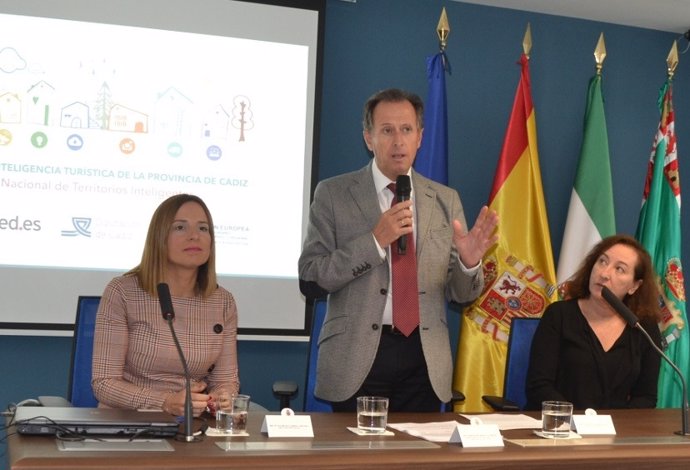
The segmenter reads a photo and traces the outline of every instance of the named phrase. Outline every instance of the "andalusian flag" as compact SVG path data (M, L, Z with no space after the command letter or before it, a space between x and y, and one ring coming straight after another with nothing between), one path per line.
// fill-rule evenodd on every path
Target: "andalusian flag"
M636 234L636 238L643 244L650 254L661 286L664 318L661 327L662 335L668 343L666 354L676 364L686 377L690 377L690 344L687 322L683 275L681 261L681 238L680 215L681 197L672 101L672 83L670 77L661 89L659 104L661 115L660 123L655 136L646 178L641 209ZM666 362L662 360L659 380L657 408L681 407L683 402L681 383L673 370Z
M482 401L481 395L502 395L507 343L511 319L515 317L539 317L550 302L556 299L555 273L538 157L535 115L531 97L528 58L524 53L520 60L522 72L490 196L489 207L497 212L500 218L498 229L500 242L483 258L485 290L463 315L453 388L464 393L466 400L455 409L465 412L491 411Z
M446 186L448 182L448 139L447 106L445 75L450 68L444 51L435 55L427 58L427 77L429 86L424 115L424 129L422 142L415 163L415 169L421 174Z
M581 262L592 247L604 238L616 234L608 140L601 86L601 76L598 72L590 81L587 96L582 146L574 186L572 190L570 202L557 270L557 281L560 285L574 274Z

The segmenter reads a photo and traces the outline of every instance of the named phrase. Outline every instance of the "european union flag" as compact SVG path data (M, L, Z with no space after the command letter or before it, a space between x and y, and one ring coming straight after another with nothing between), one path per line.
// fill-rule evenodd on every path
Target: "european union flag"
M444 51L435 55L427 58L427 77L429 86L428 95L425 105L424 120L425 125L422 142L415 161L415 170L433 180L446 185L448 184L448 137L447 106L445 73L451 69Z

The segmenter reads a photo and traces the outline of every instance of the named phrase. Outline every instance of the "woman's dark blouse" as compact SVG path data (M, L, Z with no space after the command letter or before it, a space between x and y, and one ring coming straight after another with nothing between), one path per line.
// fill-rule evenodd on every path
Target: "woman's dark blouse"
M640 331L627 325L612 347L606 353L582 313L576 300L554 302L547 308L538 326L533 339L526 386L528 409L541 409L541 402L545 400L563 400L572 402L575 409L655 408L657 399L657 385L660 362L660 357ZM641 325L649 334L658 347L661 342L661 336L657 324L649 321L640 321Z

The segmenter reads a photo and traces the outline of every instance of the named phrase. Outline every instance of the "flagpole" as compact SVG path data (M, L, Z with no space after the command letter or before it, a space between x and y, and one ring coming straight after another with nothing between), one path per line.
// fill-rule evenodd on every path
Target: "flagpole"
M675 433L683 436L690 436L690 432L688 426L688 418L689 408L687 390L687 386L685 378L678 367L664 354L661 355L670 364L674 371L678 373L681 382L682 394L682 411L682 427L680 431L676 431ZM675 39L667 58L667 75L669 83L673 80L674 73L679 61L678 56L677 42Z
M439 20L436 31L439 39L439 47L444 71L448 71L447 65L445 51L446 50L448 37L450 33L450 27L445 7L443 7Z
M532 40L530 23L528 23L527 26L525 34L523 38L522 47L523 45L523 51L528 60L529 59L529 55L532 47Z
M414 163L414 169L422 175L445 185L448 185L448 133L446 83L446 74L450 72L450 64L445 53L450 32L450 28L445 8L443 8L436 28L439 42L439 52L426 58L426 73L428 85L428 92L424 112L424 131L421 145Z
M602 73L603 63L606 57L606 50L604 38L604 34L605 33L601 32L594 53L596 64L596 74L600 76Z
M439 47L441 52L445 52L447 44L447 40L450 33L450 28L447 16L445 7L443 7L442 10L437 27L437 33L439 40Z
M667 71L668 79L672 81L676 68L678 64L678 55L677 42L678 41L674 40L672 47L667 58Z

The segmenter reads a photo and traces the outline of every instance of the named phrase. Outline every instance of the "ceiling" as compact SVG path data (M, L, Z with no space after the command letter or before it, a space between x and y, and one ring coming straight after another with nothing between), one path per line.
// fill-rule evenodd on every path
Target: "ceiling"
M690 30L690 0L458 0L465 3L469 3L500 7L591 20L617 24L671 32L682 34Z

